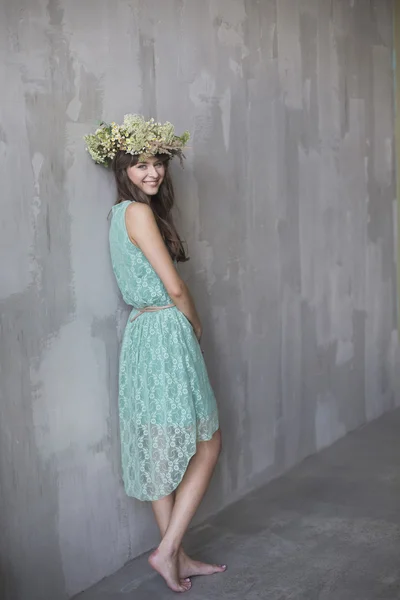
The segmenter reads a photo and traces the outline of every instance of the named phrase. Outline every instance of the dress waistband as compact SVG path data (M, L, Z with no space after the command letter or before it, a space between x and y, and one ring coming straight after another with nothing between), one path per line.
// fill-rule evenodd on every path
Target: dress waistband
M135 309L139 311L134 317L130 319L130 323L134 321L140 316L146 312L155 312L169 308L175 307L175 304L167 304L169 305L159 306L148 306L141 309Z

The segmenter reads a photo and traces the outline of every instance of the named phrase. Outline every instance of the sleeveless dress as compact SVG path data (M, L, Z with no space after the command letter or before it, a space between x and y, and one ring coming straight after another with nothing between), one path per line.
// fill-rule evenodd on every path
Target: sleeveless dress
M163 306L173 303L161 280L141 250L131 242L126 230L125 213L130 201L126 201L113 206L109 237L111 258L113 270L124 301L134 307L129 317L124 333L120 355L119 374L119 410L122 470L126 494L141 500L157 500L171 493L181 481L190 459L196 453L196 442L210 439L219 426L216 400L210 384L200 346L190 322L177 307L139 314L139 309L150 306Z

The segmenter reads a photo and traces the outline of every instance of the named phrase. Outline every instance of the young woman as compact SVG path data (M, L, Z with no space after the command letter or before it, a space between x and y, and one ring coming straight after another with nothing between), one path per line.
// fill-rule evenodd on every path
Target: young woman
M161 543L149 558L150 565L163 577L170 588L177 592L185 592L191 588L190 576L223 572L227 567L194 561L186 555L182 547L182 539L207 489L221 449L221 439L216 402L208 377L200 346L202 327L190 292L176 270L177 263L188 259L170 214L174 203L174 194L168 163L174 155L180 158L189 134L178 137L174 135L172 125L145 121L140 117L127 115L122 126L105 124L92 136L86 136L89 151L96 162L112 166L117 186L117 202L112 210L109 240L113 271L125 302L133 306L125 331L120 356L119 405L123 479L127 495L150 502L162 537Z

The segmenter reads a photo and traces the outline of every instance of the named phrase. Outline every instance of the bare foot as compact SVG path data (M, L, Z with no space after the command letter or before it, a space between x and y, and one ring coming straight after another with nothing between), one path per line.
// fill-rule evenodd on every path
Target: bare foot
M167 585L172 591L179 592L187 592L191 587L191 579L179 577L178 564L178 557L173 555L163 554L158 547L150 556L148 560L150 565L163 577Z
M209 564L198 561L193 560L182 551L179 554L179 573L181 578L185 578L193 576L204 575L211 575L216 573L220 573L225 571L227 567L224 565Z

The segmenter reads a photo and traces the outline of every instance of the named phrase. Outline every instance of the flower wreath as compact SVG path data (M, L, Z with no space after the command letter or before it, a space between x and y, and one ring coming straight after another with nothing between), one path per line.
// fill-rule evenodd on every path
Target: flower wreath
M178 156L181 162L184 157L183 150L190 137L189 131L185 131L181 136L175 135L174 127L169 121L162 124L152 119L146 121L141 115L127 114L121 126L114 122L109 124L102 122L99 127L94 133L84 136L88 151L95 162L108 167L115 155L120 150L130 154L139 156L140 161L159 154L165 154L171 157Z

